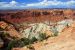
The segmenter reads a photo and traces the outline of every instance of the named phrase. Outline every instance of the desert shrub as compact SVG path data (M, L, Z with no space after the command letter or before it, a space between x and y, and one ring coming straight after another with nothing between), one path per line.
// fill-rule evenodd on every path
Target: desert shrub
M13 48L15 41L14 39L14 41L10 41L6 49L7 50L11 50L11 48Z
M34 37L32 39L24 38L23 38L19 40L14 40L10 41L8 45L7 50L10 50L14 47L21 47L32 44L34 42L38 40Z
M30 38L30 43L33 43L38 40L34 37L33 36L31 40Z
M57 36L58 34L57 27L53 26L51 29L51 30L54 34L54 36Z
M29 45L30 40L27 38L23 38L19 40L13 40L9 42L7 49L9 50L14 47L22 47L28 45Z
M44 33L40 33L39 36L39 41L45 40L46 38L46 34Z
M54 34L54 36L58 36L58 32L57 30Z
M8 43L7 50L10 50L15 47L21 47L30 45L37 41L41 41L46 39L46 34L44 33L40 33L39 36L39 40L35 37L30 38L32 39L27 38L23 38L18 40L16 39L13 40ZM35 49L33 47L29 47L31 49Z
M28 45L27 48L29 48L31 50L35 50L35 49L32 45Z
M25 45L29 45L30 39L26 38L22 38L21 41L23 41L24 45L25 47Z

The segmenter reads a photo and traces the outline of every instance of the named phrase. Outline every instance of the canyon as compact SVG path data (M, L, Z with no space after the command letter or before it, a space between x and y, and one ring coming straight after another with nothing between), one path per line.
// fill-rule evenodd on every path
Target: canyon
M0 49L3 50L75 50L75 30L74 32L75 28L75 10L73 9L33 9L35 10L31 9L28 9L26 10L10 11L1 11L0 14Z

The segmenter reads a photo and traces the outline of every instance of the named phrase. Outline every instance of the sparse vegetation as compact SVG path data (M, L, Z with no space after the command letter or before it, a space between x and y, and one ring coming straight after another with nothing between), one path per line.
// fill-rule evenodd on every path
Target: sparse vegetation
M13 39L15 40L10 41L8 45L7 50L10 50L14 47L21 47L32 44L36 41L38 41L38 39L37 39L34 37L32 37L32 39L27 38L23 38L19 40ZM40 40L39 38L39 41L41 41L46 39L46 34L44 33L40 33L39 36ZM33 47L28 47L31 48Z
M56 35L57 37L58 33L57 29L54 25L51 29L54 34L55 37Z
M34 37L32 37L32 40L31 38L30 43L34 43L35 41L39 41Z
M32 45L28 45L27 48L29 48L31 50L35 50L35 49Z
M39 36L39 41L45 40L46 38L46 34L44 33L40 33Z
M56 31L54 34L54 36L58 36L58 32Z
M15 40L10 41L8 45L7 50L10 50L14 47L21 47L32 44L33 42L37 41L37 39L33 37L32 39L24 38L23 38L19 40L13 39Z

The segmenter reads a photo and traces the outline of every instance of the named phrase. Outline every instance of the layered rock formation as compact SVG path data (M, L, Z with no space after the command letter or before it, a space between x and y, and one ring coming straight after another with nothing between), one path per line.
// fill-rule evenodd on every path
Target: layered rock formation
M8 45L10 43L12 44L15 40L13 39L17 39L16 42L17 40L16 44L14 43L16 46L17 44L17 47L11 48L13 50L75 50L75 33L74 35L75 31L74 32L75 28L75 21L74 23L75 15L75 10L67 9L53 9L51 10L26 10L18 11L8 12L10 11L4 12L0 12L0 20L1 18L0 25L0 32L1 42L0 40L1 47L1 49L3 44L4 47L8 47L5 45ZM44 34L43 38L45 38L41 41L38 40L41 39L39 35L41 34ZM34 40L34 42L30 43L32 41L30 41L31 39ZM5 21L1 19L5 19L7 21ZM35 39L33 39L31 38L35 37ZM23 38L28 38L26 39L21 39ZM19 46L20 44L22 47ZM6 50L6 49L7 48L3 49ZM5 22L8 21L10 22ZM12 43L11 42L9 41L12 41ZM46 34L46 38L45 36ZM22 40L19 40L20 39ZM21 42L18 42L19 41Z
M46 40L44 40L44 41L32 44L32 45L34 49L35 50L75 50L75 30L74 32L75 28L75 22L73 22L69 27L65 27L61 33L60 31L60 35L56 37L51 37ZM32 50L29 48L27 49L27 47L22 47L24 48L20 48L17 50ZM15 49L14 48L14 50L15 50Z
M39 10L35 9L37 10L28 10L14 11L10 11L12 12L8 11L0 12L0 18L3 18L11 22L12 23L16 22L15 23L28 22L33 22L31 23L36 22L34 23L39 22L50 21L57 22L55 21L60 21L66 19L75 19L75 15L73 14L75 14L75 10L69 9L53 9L45 10L41 10L37 9Z

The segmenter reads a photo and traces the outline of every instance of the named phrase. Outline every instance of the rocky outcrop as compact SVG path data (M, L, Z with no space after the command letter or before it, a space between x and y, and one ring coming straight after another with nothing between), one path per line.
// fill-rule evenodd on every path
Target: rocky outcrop
M41 34L45 34L47 38L48 35L49 37L40 42L38 41L35 42L31 44L31 46L28 46L30 45L21 48L16 47L18 48L13 48L13 50L32 50L30 49L35 50L51 50L49 49L54 50L75 50L75 33L74 35L75 31L74 32L75 28L75 23L73 19L75 19L74 15L75 13L74 11L69 9L65 10L59 9L61 10L55 9L51 10L27 10L12 12L11 13L9 12L3 13L5 12L1 13L0 14L0 19L4 19L10 22L8 23L7 22L3 21L0 21L0 26L1 32L0 36L2 40L1 39L1 43L3 41L4 44L0 43L6 47L7 44L8 46L9 41L13 40L14 38L20 40L18 39L25 38L30 38L28 39L27 40L24 42L28 42L26 41L33 38L34 37L37 39L41 39L39 35ZM16 30L13 24L16 24L14 25L17 27L18 31ZM21 40L20 42L17 42L21 45L21 44L20 44ZM23 42L22 40L22 45L23 44L24 44ZM8 24L10 23L12 23L12 24ZM24 26L22 24L23 22ZM20 24L21 28L19 26ZM3 35L8 35L6 36ZM7 39L7 43L6 41ZM68 20L69 19L71 20Z
M12 37L14 37L21 38L20 33L18 33L12 24L9 24L3 21L0 21L0 28L2 28L4 30L2 31L7 33Z
M51 36L53 34L51 30L50 32L50 26L47 25L43 23L36 23L28 25L30 26L30 27L26 29L22 30L21 29L21 34L22 32L23 36L27 38L30 37L30 38L35 37L38 39L39 39L39 34L41 34L42 33L48 35L46 36ZM30 35L30 36L29 37L29 35Z
M44 41L33 44L32 45L34 49L35 50L75 50L75 33L74 29L75 31L75 26L74 21L69 27L65 27L61 33L60 31L60 35L56 37L51 37L46 40L44 40ZM27 47L26 46L22 48L19 48L19 50L23 50ZM30 50L29 47L28 49Z
M0 50L6 50L8 46L8 45L12 40L17 39L21 39L22 37L19 32L15 29L13 25L8 23L4 21L0 21Z
M66 20L64 20L56 23L52 22L47 21L49 22L39 23L28 24L29 27L27 28L22 27L25 29L21 29L20 32L23 36L24 37L28 38L30 34L30 38L35 37L38 39L39 38L39 34L42 33L44 33L48 35L46 36L51 36L55 34L57 34L61 32L62 32L62 31L66 26L70 26L72 24L73 20L69 19ZM24 26L24 23L23 24ZM21 23L21 25L22 25L22 24Z

